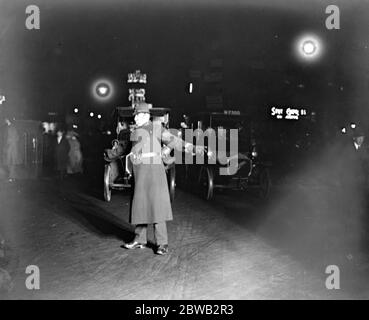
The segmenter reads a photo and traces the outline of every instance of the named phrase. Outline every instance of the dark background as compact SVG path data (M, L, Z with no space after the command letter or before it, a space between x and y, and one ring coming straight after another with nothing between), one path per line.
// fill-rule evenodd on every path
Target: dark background
M369 10L365 1L209 1L70 1L18 1L2 0L0 14L1 27L0 44L0 91L6 94L7 99L6 110L20 118L45 120L49 111L64 115L78 106L86 113L91 110L103 113L106 118L116 105L128 105L127 73L139 69L148 74L147 100L157 106L165 106L180 110L204 108L206 95L222 93L224 108L229 109L239 109L267 116L271 106L306 107L317 112L318 116L336 123L361 120L364 124L367 117L368 77L369 64L368 55L369 40L367 35ZM307 32L316 33L322 40L325 48L324 55L313 64L302 63L293 53L293 44L296 38ZM91 84L100 77L108 78L116 88L113 98L103 104L93 99L90 90ZM341 30L327 30L325 26L325 7L330 4L337 4L341 11ZM41 29L29 31L25 27L25 7L30 4L38 5L41 12ZM204 75L211 71L211 61L215 59L221 59L222 81L215 85L204 83ZM194 92L190 97L186 87L191 80L195 84ZM201 78L191 79L189 70L201 71Z
M256 190L217 192L212 202L199 200L201 185L183 183L173 204L175 218L169 228L171 254L161 262L148 251L141 254L122 253L120 241L130 241L128 236L133 229L128 225L130 193L117 191L109 203L103 202L104 147L110 146L115 134L102 134L102 130L80 132L84 172L83 176L69 176L63 181L55 180L54 135L45 135L42 161L19 166L19 182L2 184L7 176L6 168L0 165L0 231L10 242L12 267L6 266L17 281L12 298L30 298L179 299L286 298L299 299L368 297L369 262L368 173L368 144L357 151L353 146L352 136L340 134L340 127L355 121L361 129L368 129L369 65L369 1L299 0L113 0L0 0L0 94L6 94L6 103L0 106L0 121L4 114L15 119L64 122L76 106L80 109L79 117L96 128L110 116L116 106L128 105L127 73L140 69L148 75L147 100L157 106L171 107L175 113L205 110L208 106L206 96L221 95L225 109L240 109L256 122L265 139L258 150L258 159L263 159L263 151L270 153L265 157L270 163L272 187L269 199L258 199ZM313 33L320 37L324 46L324 55L314 63L304 63L294 55L293 44L304 33ZM316 111L316 120L286 121L271 119L269 114L271 107L305 107L309 112ZM99 78L107 78L114 86L114 97L105 103L94 100L90 86ZM41 266L41 291L26 290L24 269L30 264ZM41 11L41 30L30 31L25 28L25 7L30 4L38 5ZM327 265L338 265L341 271L342 290L326 290L324 284L328 276L325 272ZM325 28L326 8L330 4L338 5L341 11L341 29L329 31ZM19 145L34 156L34 139L22 140ZM206 82L206 76L213 71L223 74L220 82ZM90 111L103 114L102 120L90 119ZM20 120L16 125L24 138L22 125L34 123ZM194 84L194 92L191 96L186 89L191 80ZM182 166L176 166L179 187ZM199 78L190 77L191 70L198 71ZM214 60L222 62L214 68ZM305 135L315 129L315 135Z

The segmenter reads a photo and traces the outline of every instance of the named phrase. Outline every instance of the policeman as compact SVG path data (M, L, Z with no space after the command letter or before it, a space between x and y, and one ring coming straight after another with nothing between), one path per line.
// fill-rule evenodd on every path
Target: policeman
M159 123L150 121L150 105L142 102L137 105L134 112L134 119L137 126L131 135L132 146L130 158L133 164L134 186L134 193L131 210L130 222L135 225L135 237L132 242L124 244L124 247L128 249L145 248L147 241L147 230L148 224L153 224L154 230L154 236L156 244L156 253L160 255L164 255L168 253L168 238L166 222L173 219L169 193L165 169L163 162L163 157L167 155L174 148L180 151L184 150L191 153L194 148L196 152L203 152L203 148L194 146L173 135ZM162 149L162 142L166 145Z

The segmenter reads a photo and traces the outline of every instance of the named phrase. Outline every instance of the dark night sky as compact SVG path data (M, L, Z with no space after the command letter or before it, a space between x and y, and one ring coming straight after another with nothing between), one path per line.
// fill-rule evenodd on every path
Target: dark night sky
M225 102L228 107L238 107L246 111L251 105L261 109L271 105L307 105L317 110L324 108L337 109L343 114L364 112L362 106L367 100L369 66L368 57L368 11L364 1L286 1L256 1L251 0L237 1L112 1L66 1L48 0L28 1L0 0L0 46L0 90L7 95L7 107L26 117L37 118L51 110L61 111L79 105L89 109L106 110L118 105L128 105L126 77L128 72L140 69L148 74L147 100L155 105L170 106L176 108L200 107L204 105L206 90L189 97L186 93L186 85L190 80L188 73L192 69L208 72L211 59L223 58L223 77L222 88ZM299 62L292 53L292 44L295 38L306 32L314 32L321 37L325 45L325 53L318 63L307 65ZM89 90L91 83L99 77L105 77L111 80L116 88L114 98L104 105L92 99ZM41 30L29 31L24 27L26 4L37 4L41 11ZM341 30L328 31L325 27L325 9L328 4L338 4L341 10ZM298 84L304 84L304 89L298 88Z

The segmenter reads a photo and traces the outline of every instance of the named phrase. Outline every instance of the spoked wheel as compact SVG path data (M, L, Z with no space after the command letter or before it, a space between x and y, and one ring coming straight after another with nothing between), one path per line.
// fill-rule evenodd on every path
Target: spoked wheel
M202 195L204 199L209 200L213 197L214 185L214 176L213 169L209 167L202 167L200 173L199 179L199 183Z
M267 198L269 195L271 187L271 180L270 176L269 171L267 168L263 168L260 173L259 178L259 197L262 198Z
M176 184L176 170L174 165L168 169L168 185L170 197L171 202L173 202L174 201Z
M110 178L111 170L111 166L108 164L105 165L104 176L104 197L105 201L110 202L111 198Z

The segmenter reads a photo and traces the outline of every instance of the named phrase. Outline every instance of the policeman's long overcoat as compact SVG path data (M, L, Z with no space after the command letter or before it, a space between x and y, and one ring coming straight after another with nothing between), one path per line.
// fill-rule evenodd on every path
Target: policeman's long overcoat
M165 169L160 153L162 147L161 143L167 144L170 142L171 148L182 149L184 141L171 134L160 126L150 122L145 125L135 129L131 134L132 148L131 152L132 154L131 158L133 163L134 187L134 193L131 210L131 217L130 222L133 224L149 224L169 221L173 219L167 180ZM150 153L157 155L140 159L140 155L147 155Z

